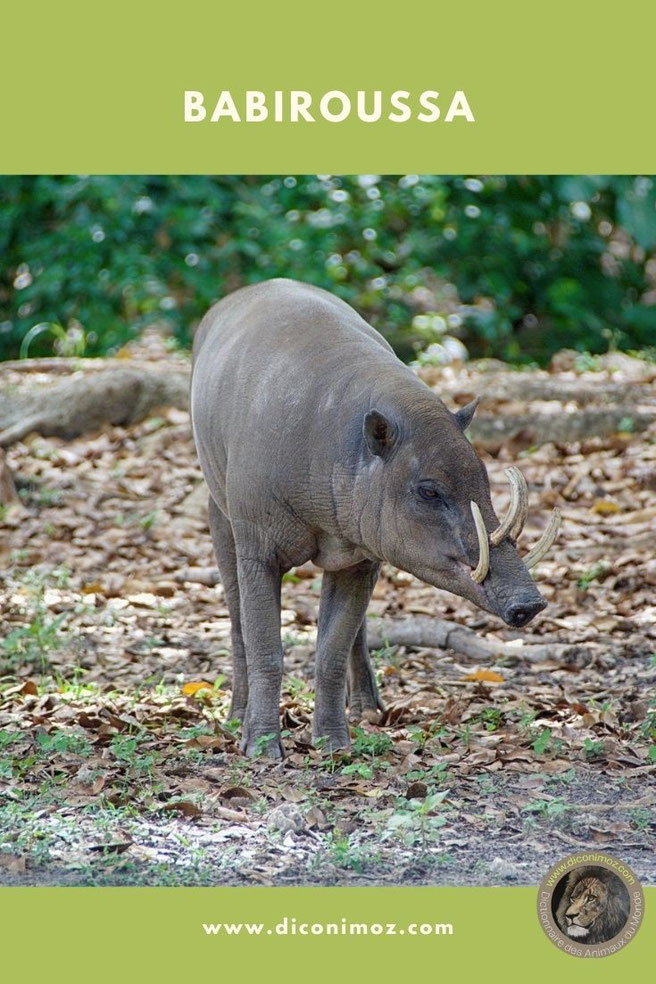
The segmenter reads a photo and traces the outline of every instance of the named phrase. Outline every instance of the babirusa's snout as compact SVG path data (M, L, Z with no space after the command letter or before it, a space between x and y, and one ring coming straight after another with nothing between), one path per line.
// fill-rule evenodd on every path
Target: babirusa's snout
M470 575L476 583L482 583L489 571L489 542L498 547L507 537L515 541L524 527L528 511L528 490L526 482L520 470L512 466L506 470L511 486L511 500L506 516L498 527L488 536L486 528L478 505L472 500L470 504L476 530L479 548L479 559L476 567ZM555 507L543 535L524 558L525 566L530 570L544 557L555 541L559 533L561 521L561 514L559 508ZM529 621L531 615L524 620Z

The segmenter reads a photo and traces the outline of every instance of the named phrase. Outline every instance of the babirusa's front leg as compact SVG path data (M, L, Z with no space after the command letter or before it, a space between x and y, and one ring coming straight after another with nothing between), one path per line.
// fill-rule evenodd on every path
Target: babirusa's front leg
M363 620L378 572L377 566L369 562L364 562L354 567L340 571L324 573L321 594L317 643L315 688L316 694L313 733L316 740L325 742L330 750L350 746L350 736L345 710L346 694L347 664Z
M349 719L356 722L364 718L373 723L378 723L381 719L385 706L380 696L368 650L365 616L358 632L348 661L347 682L347 702L349 710Z

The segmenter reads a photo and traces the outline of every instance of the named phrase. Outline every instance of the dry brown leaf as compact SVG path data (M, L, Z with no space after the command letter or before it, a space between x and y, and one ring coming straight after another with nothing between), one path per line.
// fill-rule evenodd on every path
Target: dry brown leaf
M462 679L466 681L501 683L505 682L504 677L495 671L487 669L476 669L473 673L463 676Z
M428 789L427 784L421 781L414 781L407 786L406 797L408 799L422 799L426 797Z
M306 793L297 787L289 786L290 787L285 786L280 789L280 794L287 802L294 803L302 802L306 797Z
M312 806L306 815L306 820L308 827L315 827L322 828L326 826L326 819L325 815L319 807Z
M229 800L236 799L245 799L251 801L255 801L257 796L252 789L242 786L231 786L219 791L220 798Z
M23 874L26 870L26 858L23 856L19 856L12 854L0 854L0 867L12 874Z
M374 799L379 798L385 795L385 791L377 786L371 786L367 787L359 784L352 787L354 792L358 795L361 796Z
M596 499L591 507L591 511L600 515L611 515L621 511L620 505L615 501L608 499Z
M177 801L172 801L161 806L160 809L166 812L177 812L192 818L202 816L202 811L197 805L190 801L186 800L179 800Z
M102 844L92 845L88 848L91 852L100 853L107 853L120 854L125 852L132 846L133 842L130 838L126 840L116 841Z
M80 589L83 594L103 594L103 588L100 582L94 581L83 584Z
M187 696L194 696L199 692L205 690L212 691L212 684L206 681L199 681L197 682L190 682L183 685L180 692Z

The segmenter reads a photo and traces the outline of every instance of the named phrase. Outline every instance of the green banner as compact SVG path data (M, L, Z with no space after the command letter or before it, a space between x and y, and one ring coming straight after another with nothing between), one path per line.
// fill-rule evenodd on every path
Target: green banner
M400 980L465 979L549 982L559 979L602 984L648 968L654 952L652 934L644 928L624 951L602 960L575 959L555 948L541 931L536 914L536 888L351 888L83 889L5 889L0 892L4 979L87 982L114 982L204 980L254 980L257 973L272 984L297 979L328 983L345 974L355 980ZM647 908L656 901L654 888L647 891Z
M3 13L2 106L3 151L0 166L4 173L187 173L358 172L495 173L653 172L655 155L652 119L654 7L643 0L628 0L610 16L589 0L533 5L514 0L451 6L422 0L404 8L336 1L324 7L291 0L283 4L232 5L198 2L171 7L123 0L93 11L81 0L64 0L56 5L43 3L8 5ZM185 91L190 119L185 122Z

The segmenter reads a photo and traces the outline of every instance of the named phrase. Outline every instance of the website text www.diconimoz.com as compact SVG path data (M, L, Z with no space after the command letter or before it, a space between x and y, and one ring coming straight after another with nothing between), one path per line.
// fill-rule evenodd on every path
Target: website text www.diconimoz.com
M251 936L437 936L454 936L454 926L449 923L410 923L403 925L390 922L352 922L344 918L335 922L305 922L286 916L274 925L263 923L202 923L202 928L205 935L219 937L244 935Z

